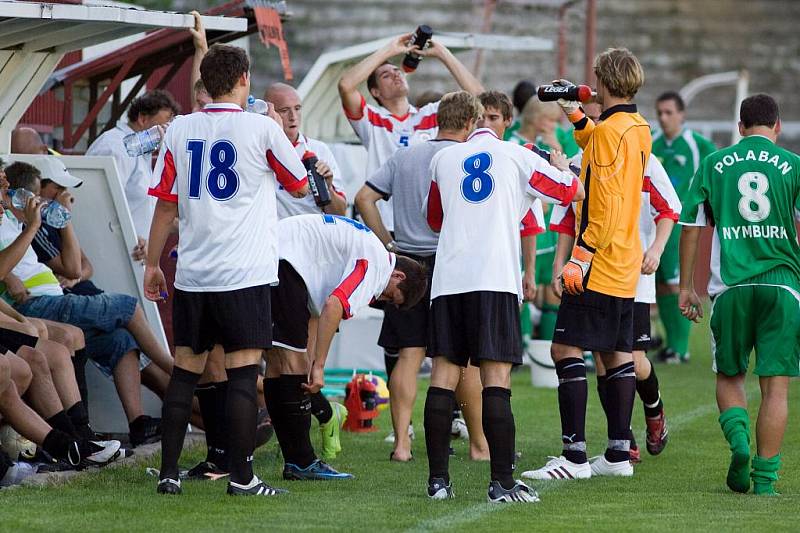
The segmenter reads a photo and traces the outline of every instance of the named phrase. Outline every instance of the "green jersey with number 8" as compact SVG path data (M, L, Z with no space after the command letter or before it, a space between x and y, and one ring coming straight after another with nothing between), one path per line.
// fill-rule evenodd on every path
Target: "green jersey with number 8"
M793 273L788 277L794 280L792 289L800 292L800 249L795 222L795 210L800 203L800 156L777 146L768 138L758 135L752 135L744 138L737 144L714 153L705 158L690 184L688 193L684 200L681 224L692 226L714 225L711 266L712 274L708 289L711 296L721 293L728 287L747 284L753 278L776 268Z

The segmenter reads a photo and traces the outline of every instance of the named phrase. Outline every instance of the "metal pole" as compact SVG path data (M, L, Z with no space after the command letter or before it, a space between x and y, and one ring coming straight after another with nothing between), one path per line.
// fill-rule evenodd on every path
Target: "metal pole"
M497 0L485 0L484 5L483 22L481 28L481 34L488 34L491 30L493 16L497 2ZM474 76L479 80L481 77L481 71L483 55L483 49L478 49L475 56L475 61L473 71Z
M596 0L587 0L586 14L585 39L585 60L584 83L594 86L595 83L593 69L593 64L595 55L596 21Z
M736 86L736 95L734 107L734 116L732 132L732 139L731 144L737 143L741 137L738 126L739 120L739 110L742 102L747 96L749 85L749 75L748 71L744 69L740 71Z

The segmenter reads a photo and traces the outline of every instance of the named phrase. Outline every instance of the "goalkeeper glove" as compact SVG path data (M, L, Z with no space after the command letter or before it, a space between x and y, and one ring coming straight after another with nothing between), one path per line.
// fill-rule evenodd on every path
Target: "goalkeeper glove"
M568 117L580 108L580 102L567 100L563 99L556 100L557 104L561 107L563 111ZM552 85L559 86L568 87L574 85L573 83L565 79L552 80Z
M590 267L594 254L583 247L579 245L575 245L570 259L564 267L561 276L561 283L564 290L571 295L578 295L584 293L584 280Z

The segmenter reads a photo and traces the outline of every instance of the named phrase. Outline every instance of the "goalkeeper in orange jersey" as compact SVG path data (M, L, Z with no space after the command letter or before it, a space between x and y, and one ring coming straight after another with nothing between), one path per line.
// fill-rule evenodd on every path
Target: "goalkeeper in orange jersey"
M579 479L598 475L631 476L629 429L636 386L632 354L634 298L642 263L642 248L639 236L639 218L643 175L650 153L651 139L649 126L631 100L644 82L644 73L636 57L626 49L609 49L595 58L594 71L597 78L597 99L603 110L597 125L587 117L577 102L558 100L575 129L575 140L584 151L580 177L586 190L586 197L576 208L576 242L570 259L560 274L564 292L556 323L551 353L559 379L558 397L561 417L563 452L540 469L525 472L524 476L536 479ZM585 350L598 351L607 370L608 426L608 445L605 453L590 465L586 455L585 422L587 398L586 369L582 355ZM570 83L559 79L560 84Z

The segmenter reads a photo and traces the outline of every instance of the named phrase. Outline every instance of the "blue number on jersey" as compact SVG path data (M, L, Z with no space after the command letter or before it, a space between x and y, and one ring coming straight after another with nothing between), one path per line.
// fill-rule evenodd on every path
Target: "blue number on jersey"
M407 135L401 135L399 139L399 144L405 147L409 147L409 136Z
M233 168L237 158L237 154L234 146L229 140L218 140L211 147L209 155L211 167L206 177L206 187L211 197L218 201L225 201L234 197L238 191L239 183L239 176ZM192 199L199 199L201 192L202 171L205 146L205 140L188 140L187 145L187 150L189 154L189 192L188 197Z
M365 232L370 233L371 231L368 227L361 223L355 220L343 216L337 215L323 214L322 217L325 224L336 224L337 220L340 220L350 225L356 229Z
M465 159L462 165L466 175L462 180L461 187L462 195L469 203L479 203L484 201L490 197L493 191L494 185L494 180L492 176L488 171L491 168L492 162L490 154L485 152L481 152Z

